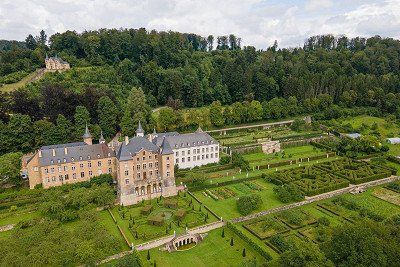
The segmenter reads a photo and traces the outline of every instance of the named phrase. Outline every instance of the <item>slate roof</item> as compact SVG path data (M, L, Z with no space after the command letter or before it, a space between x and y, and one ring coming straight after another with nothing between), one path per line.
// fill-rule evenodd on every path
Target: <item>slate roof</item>
M83 142L78 142L76 143L71 143L55 145L48 146L44 146L40 148L41 154L42 155L39 159L40 166L45 166L57 164L66 163L77 162L85 160L93 160L106 158L111 157L116 154L104 144L98 144L88 145ZM67 148L67 154L65 154L65 148ZM55 153L55 156L53 156L53 148Z
M386 139L388 143L389 142L391 144L399 144L400 142L400 138L396 137L397 138L388 138Z
M169 144L166 140L166 138L163 138L163 141L161 145L161 154L164 155L173 154L173 152L170 145Z
M136 131L137 135L139 133L144 133L144 131L142 127L140 120L138 123L138 127Z
M85 131L84 135L81 137L85 139L86 138L92 138L92 135L91 135L87 125L86 123Z
M170 145L171 149L177 149L184 148L195 147L213 144L218 144L218 142L207 133L205 132L194 132L196 133L179 134L171 135L167 135L166 134L165 139L168 143ZM160 141L156 139L157 143Z
M161 147L162 142L163 142L164 137L171 136L175 136L180 134L177 132L166 132L164 133L157 133L152 142L159 147Z
M159 149L155 144L154 144L144 137L137 136L130 139L128 144L126 146L126 142L122 142L121 146L118 149L117 156L118 160L122 161L125 160L130 160L135 154L144 149L144 150L158 153Z

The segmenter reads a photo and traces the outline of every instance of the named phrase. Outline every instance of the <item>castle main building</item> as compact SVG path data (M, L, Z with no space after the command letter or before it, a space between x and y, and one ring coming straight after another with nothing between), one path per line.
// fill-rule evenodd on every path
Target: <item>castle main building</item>
M126 136L124 141L114 150L107 146L102 134L98 144L93 144L91 134L86 126L82 142L45 146L41 147L27 162L26 166L31 189L40 184L45 188L90 180L94 176L107 173L111 174L117 183L118 203L125 205L132 205L144 200L155 198L161 196L172 196L178 194L175 183L174 168L175 163L182 168L189 168L213 162L219 162L218 143L207 134L199 130L195 133L178 135L178 133L149 134L146 139L140 121L134 137L130 139Z

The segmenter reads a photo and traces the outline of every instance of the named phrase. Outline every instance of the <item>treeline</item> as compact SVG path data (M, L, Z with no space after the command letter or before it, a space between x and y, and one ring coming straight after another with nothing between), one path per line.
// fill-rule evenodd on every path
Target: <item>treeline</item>
M350 107L357 106L373 106L390 113L396 112L400 97L398 93L400 86L399 72L400 56L400 41L388 38L383 39L378 36L366 39L358 37L351 39L344 36L336 37L331 35L315 36L308 39L302 48L278 49L277 43L265 50L257 50L251 46L241 47L240 38L235 36L203 37L198 35L173 32L148 31L142 29L104 29L79 33L69 31L52 35L46 47L46 33L41 33L38 37L28 36L25 49L18 48L3 52L1 66L9 69L17 60L27 60L35 64L36 58L30 54L36 51L43 58L46 51L51 55L57 54L71 63L73 67L100 66L96 69L97 75L86 69L81 73L76 72L74 78L67 74L56 78L70 89L77 85L73 79L77 78L87 85L113 87L117 86L130 88L134 86L143 88L145 94L156 100L158 105L165 105L169 98L182 101L185 107L199 107L217 100L224 104L252 100L264 101L279 97L287 98L294 95L300 103L322 94L329 94L335 103ZM0 71L3 75L10 71ZM21 68L10 68L17 71Z

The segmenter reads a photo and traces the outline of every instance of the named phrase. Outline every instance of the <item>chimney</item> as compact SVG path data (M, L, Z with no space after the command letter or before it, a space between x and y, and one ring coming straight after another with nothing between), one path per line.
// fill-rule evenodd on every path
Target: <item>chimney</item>
M41 159L42 155L42 151L40 150L38 150L38 155Z
M56 153L55 154L55 149L52 149L52 156L55 157Z
M64 149L65 156L66 155L68 154L68 150L66 146Z
M128 145L129 141L129 137L127 136L125 136L125 145Z

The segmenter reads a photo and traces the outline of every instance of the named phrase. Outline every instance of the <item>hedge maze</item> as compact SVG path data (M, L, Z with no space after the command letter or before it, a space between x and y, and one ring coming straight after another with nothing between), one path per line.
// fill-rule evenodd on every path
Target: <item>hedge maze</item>
M349 184L359 184L388 177L395 173L395 170L385 167L370 164L366 162L352 160L350 159L343 159L341 160L322 163L279 172L268 176L267 179L276 185L291 184L296 185L306 196L311 196L335 190L349 186Z

